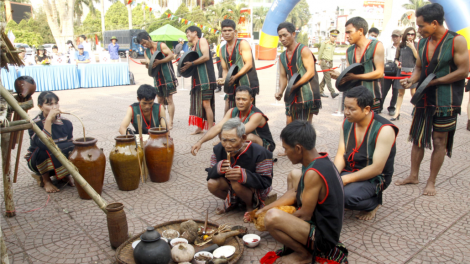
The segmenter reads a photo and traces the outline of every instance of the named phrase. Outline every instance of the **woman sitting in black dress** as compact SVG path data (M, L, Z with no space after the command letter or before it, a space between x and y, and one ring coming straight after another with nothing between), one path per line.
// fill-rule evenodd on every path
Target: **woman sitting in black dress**
M36 124L46 135L54 141L63 154L67 157L74 147L73 140L73 125L69 120L65 119L60 116L59 99L53 92L42 92L38 98L38 105L42 112L37 116L33 120ZM55 175L58 180L68 181L70 186L75 186L73 179L67 170L49 150L32 129L28 129L31 144L25 157L29 167L38 177L42 181L41 186L44 186L46 192L50 193L60 191L57 187L53 185L50 177Z
M45 48L42 45L38 47L36 56L35 57L36 64L41 64L43 60L49 59L49 58L46 53L47 53Z

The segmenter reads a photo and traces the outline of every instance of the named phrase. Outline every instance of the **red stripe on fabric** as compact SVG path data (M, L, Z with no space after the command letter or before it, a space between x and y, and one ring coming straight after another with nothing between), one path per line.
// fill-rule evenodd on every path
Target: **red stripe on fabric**
M252 141L248 141L249 143L248 145L243 152L242 152L235 158L233 159L235 160L233 164L232 163L232 167L235 165L241 155L245 153L250 147L252 143Z
M323 204L326 200L329 194L329 187L325 178L318 170L314 168L311 168L309 169L305 172L305 174L310 170L312 170L316 172L323 180L325 184L326 188L326 194L323 200L321 201L316 202L319 204Z

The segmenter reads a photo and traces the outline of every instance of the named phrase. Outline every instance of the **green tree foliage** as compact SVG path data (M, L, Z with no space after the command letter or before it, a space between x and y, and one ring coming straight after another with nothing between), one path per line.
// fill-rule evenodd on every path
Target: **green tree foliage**
M306 0L301 0L294 8L289 14L286 20L292 23L297 27L295 28L300 28L306 25L311 18L311 15L309 11L309 6Z
M20 43L24 43L30 45L34 45L38 46L46 43L50 43L54 44L55 40L52 35L51 29L49 27L46 16L45 12L41 9L34 10L34 18L32 17L26 20L24 18L18 25L14 20L8 21L6 30L9 31L11 29L16 38L14 42Z
M90 13L96 14L97 9L94 7L94 3L99 3L99 0L75 0L74 13L75 11L75 18L79 20L82 17L83 13L83 6L85 6L89 9Z
M263 25L267 14L269 10L269 8L267 7L255 7L253 11L253 30L254 32L258 32L262 30L261 29Z
M132 18L133 28L138 29L145 29L152 23L156 20L155 16L154 16L153 12L150 12L149 9L144 9L142 3L138 3L132 10ZM145 13L145 22L144 19L144 11Z
M298 33L297 42L300 43L304 44L304 45L308 46L308 33L300 33L302 32Z
M95 15L91 12L88 13L86 17L81 26L75 27L75 34L78 35L84 35L88 37L86 38L94 38L95 33L101 40L102 35L101 28L101 13L99 10L95 10Z
M402 5L402 7L406 9L406 10L410 10L416 12L417 10L425 5L431 4L429 3L431 2L424 0L408 0L409 2ZM408 12L406 12L402 15L401 20L404 26L405 25L410 25L411 23L416 21L410 21L408 18Z
M118 1L111 5L110 7L107 11L105 15L105 28L106 30L110 30L127 29L128 27L128 14L126 6L122 3L122 2Z

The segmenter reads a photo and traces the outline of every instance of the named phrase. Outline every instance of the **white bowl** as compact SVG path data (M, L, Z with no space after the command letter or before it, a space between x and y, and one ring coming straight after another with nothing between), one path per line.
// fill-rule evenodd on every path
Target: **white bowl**
M259 245L261 239L260 236L259 236L255 234L246 234L248 235L244 235L243 238L244 244L248 247L253 248Z
M234 246L226 245L228 246L223 246L216 249L213 253L213 257L216 258L220 258L222 257L229 258L235 253L236 249Z
M162 232L162 237L168 239L172 239L179 238L180 235L178 231L171 229L167 230L166 230ZM168 232L166 231L171 231L169 230L174 231L177 233L177 237L173 238L169 238L166 233Z
M188 244L188 241L186 239L182 238L174 238L176 239L172 239L170 243L172 248L173 247L174 247L175 244L179 242L185 242L183 243Z
M197 257L201 255L209 257L212 259L213 259L213 255L209 252L205 251L201 251L199 252L194 255L194 259L196 264L204 264L207 262L205 261L200 261L196 260L196 256Z

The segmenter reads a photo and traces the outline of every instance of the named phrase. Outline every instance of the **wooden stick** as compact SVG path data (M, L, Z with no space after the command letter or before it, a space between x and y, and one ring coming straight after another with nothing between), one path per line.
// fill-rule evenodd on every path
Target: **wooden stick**
M22 143L23 139L24 131L20 131L19 134L19 140L17 152L15 167L13 179L13 183L15 183L17 182L18 166L20 161L21 151Z
M9 133L13 132L26 130L32 128L32 124L31 123L27 123L27 124L18 125L14 126L12 126L1 128L0 133L0 134Z
M7 153L11 152L10 138L10 134L2 134L1 137L2 164L4 193L5 211L6 211L5 216L9 217L13 217L16 215L14 202L13 197L13 190L10 176L11 172L9 164L10 163L8 159L10 155Z
M62 153L54 142L44 134L44 133L33 121L32 125L32 129L49 150L59 161L68 171L74 179L94 201L98 205L100 209L107 213L106 207L107 203L88 183L80 174L76 168ZM21 117L31 123L31 119L27 113L22 109L18 103L3 85L0 85L0 94L7 102Z
M142 169L141 172L142 184L144 181L144 176L146 181L148 175L147 170L146 160L144 148L143 144L142 131L142 126L141 117L139 113L136 118L137 118L138 123L139 137L141 147L143 154L143 161L141 167L143 167L143 171ZM143 176L142 174L143 172Z
M8 254L4 239L2 234L1 223L0 224L0 263L5 264L9 264L9 261Z
M227 158L229 162L229 167L231 167L231 159L230 154L231 153L227 152Z

